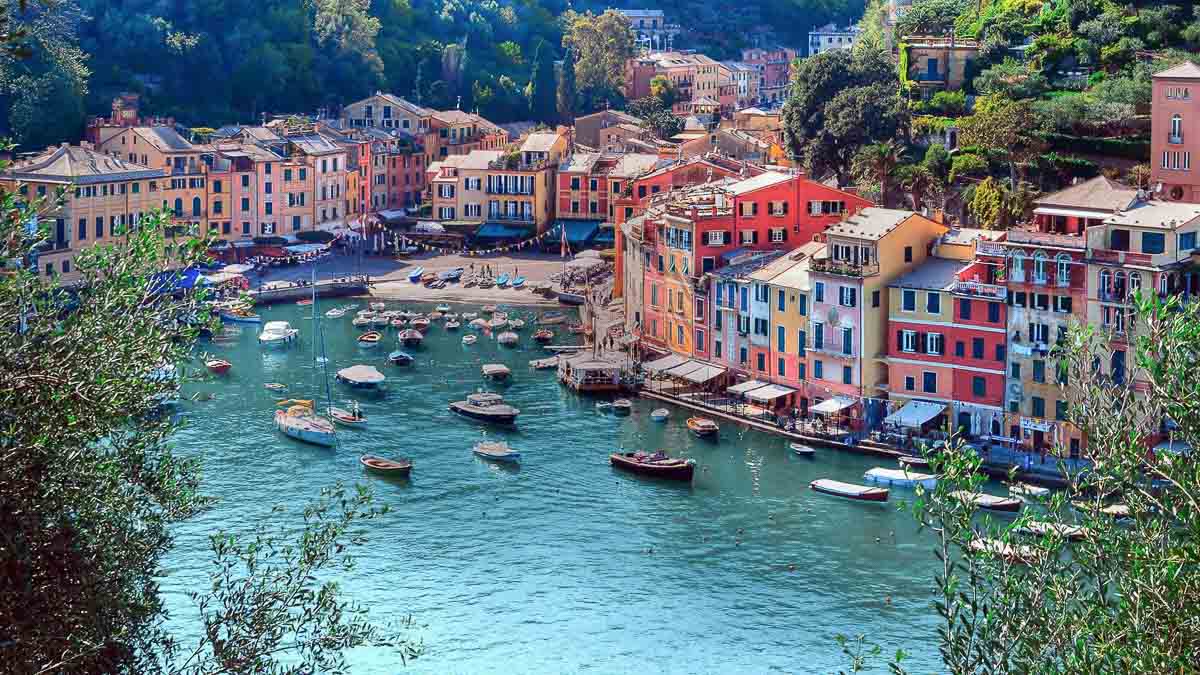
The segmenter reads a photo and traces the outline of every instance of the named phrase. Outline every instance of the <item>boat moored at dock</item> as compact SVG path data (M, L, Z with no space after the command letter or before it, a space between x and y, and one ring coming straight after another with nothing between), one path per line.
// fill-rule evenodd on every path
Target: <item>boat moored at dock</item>
M686 423L688 429L698 437L715 437L719 432L719 427L716 422L710 419L702 417L690 417Z
M264 324L262 330L258 336L259 344L265 347L284 346L292 343L298 338L299 330L294 328L286 321L269 321Z
M979 509L999 512L1014 513L1020 510L1022 503L1019 499L1008 497L1000 497L984 493L974 493L962 490L949 493L951 497L974 505Z
M884 502L888 500L889 490L885 488L858 485L830 479L820 479L810 482L810 489L825 494L861 501Z
M892 469L881 467L875 467L864 473L863 477L866 481L882 485L905 487L914 487L919 485L927 489L935 489L937 482L937 477L931 474L920 473L903 469Z

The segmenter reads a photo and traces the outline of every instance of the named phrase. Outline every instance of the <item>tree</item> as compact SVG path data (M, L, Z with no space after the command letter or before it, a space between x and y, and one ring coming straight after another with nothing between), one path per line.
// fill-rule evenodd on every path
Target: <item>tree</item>
M677 100L678 94L677 89L672 81L668 78L662 75L656 75L651 80L649 84L650 92L650 96L658 100L664 108L670 109Z
M685 125L681 118L673 114L669 108L665 107L660 99L653 96L649 96L631 102L627 108L628 112L636 116L642 120L642 127L655 135L658 139L668 139L682 131Z
M965 0L916 0L897 21L895 30L898 36L920 35L925 36L942 36L951 34L954 30L955 22L967 7Z
M550 47L543 41L539 41L534 51L532 72L529 87L529 105L531 118L538 121L552 123L557 119L556 90L553 57Z
M572 50L575 57L574 67L576 84L583 109L589 112L599 109L608 103L621 100L625 74L625 64L634 52L634 35L628 18L614 10L608 10L598 16L588 12L581 14L568 10L562 17L563 32L562 46Z
M928 193L936 190L934 176L924 164L911 164L900 167L896 173L899 185L909 194L911 208L915 211L921 211Z
M7 3L0 11L6 22L11 49L0 50L0 94L7 103L0 126L6 121L18 141L29 149L36 149L78 138L85 116L85 102L90 74L86 56L79 47L78 31L84 17L78 6L70 1L50 3Z
M319 580L349 562L348 549L362 540L350 531L358 521L379 515L365 492L353 498L336 489L306 512L306 525L285 538L263 529L255 546L244 545L238 532L215 533L216 577L224 582L195 594L206 630L195 644L183 645L163 630L164 609L158 590L163 557L173 545L172 526L206 509L196 459L175 455L168 444L176 424L161 406L177 394L207 312L203 290L164 295L162 269L193 264L205 256L206 244L200 238L165 239L174 229L168 213L145 214L137 227L117 232L118 242L78 249L73 262L81 282L71 289L61 287L52 275L39 274L39 255L47 243L48 229L26 229L35 213L52 214L66 192L22 205L17 193L0 192L0 259L19 265L0 276L0 323L8 328L0 347L0 520L5 572L0 578L0 659L11 672L117 673L304 672L337 670L343 650L365 644L395 644L403 656L411 655L410 644L369 624L359 606L344 601L333 582Z
M877 183L880 187L880 204L886 208L889 204L889 199L892 176L902 160L903 150L892 139L878 143L870 144L863 147L856 153L853 159L852 170L855 176L862 180Z
M1152 173L1152 169L1148 163L1141 163L1129 168L1128 173L1128 183L1139 189L1149 189Z
M968 203L968 209L980 227L993 230L1005 229L1007 224L1005 204L1008 197L1008 192L1003 183L990 176L975 185Z
M1006 153L1010 170L1010 179L1014 184L1017 179L1016 166L1032 161L1042 150L1044 143L1039 135L1044 125L1030 101L1014 101L996 93L978 98L973 115L960 119L959 130L959 144L965 146L974 146Z
M566 50L558 82L557 97L557 107L560 120L567 124L573 122L578 108L578 94L576 84L576 71L574 50L568 47Z
M825 108L823 125L814 139L805 146L801 155L804 164L812 175L820 176L831 173L837 178L839 185L847 185L851 176L854 156L865 146L907 136L909 121L907 106L890 86L880 84L850 88L835 95Z

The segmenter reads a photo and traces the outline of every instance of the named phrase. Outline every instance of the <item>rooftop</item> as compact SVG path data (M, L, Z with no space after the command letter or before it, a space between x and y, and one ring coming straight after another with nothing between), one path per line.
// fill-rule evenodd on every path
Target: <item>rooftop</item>
M162 169L154 169L102 153L90 148L63 144L27 161L13 164L5 174L6 177L24 180L35 180L47 182L86 184L100 183L118 180L130 180L161 177L165 175Z
M821 242L808 242L790 253L787 257L795 263L769 281L772 285L799 290L806 290L810 288L809 276L811 260L824 252L825 244Z
M944 234L941 239L942 243L956 245L968 245L978 240L999 241L1005 237L1005 231L972 228L953 228Z
M601 154L597 152L576 152L565 158L559 169L561 172L582 172L586 173L592 170L601 157Z
M1128 208L1137 200L1138 190L1112 180L1101 175L1051 194L1042 196L1035 200L1035 206L1044 207L1074 208L1108 212L1114 212Z
M486 170L492 162L498 161L504 153L498 150L475 150L465 155L460 155L461 159L456 164L459 169L480 170Z
M956 274L965 267L972 263L935 257L930 257L925 262L908 273L894 280L889 286L895 288L903 288L927 290L947 290L956 280Z
M749 259L742 262L737 262L716 270L713 274L721 279L730 280L749 278L756 272L786 254L784 251L772 251L772 252L751 253ZM738 257L731 257L730 260L736 261Z
M303 153L307 155L322 155L331 154L344 151L344 148L333 141L319 134L307 134L309 135L288 136L287 140L298 148Z
M1190 61L1187 61L1183 63L1154 74L1153 78L1195 79L1200 79L1200 66Z
M158 150L162 152L171 152L188 151L194 149L192 143L185 139L172 127L134 127L133 132L141 138L145 140Z
M1143 202L1139 202L1129 209L1115 213L1104 221L1106 224L1139 227L1157 228L1171 230L1189 223L1200 217L1200 204L1151 200Z
M520 152L548 152L560 141L561 136L554 132L535 132L526 137L520 148Z
M907 210L887 209L879 207L868 207L843 221L829 227L826 231L827 235L842 236L870 240L880 240L916 213Z
M728 191L735 195L743 195L761 189L789 181L792 177L787 174L772 171L768 171L753 177L736 182L728 186Z
M614 176L630 178L636 177L659 166L661 161L657 155L644 153L623 153L619 158L615 167L610 171L610 175Z

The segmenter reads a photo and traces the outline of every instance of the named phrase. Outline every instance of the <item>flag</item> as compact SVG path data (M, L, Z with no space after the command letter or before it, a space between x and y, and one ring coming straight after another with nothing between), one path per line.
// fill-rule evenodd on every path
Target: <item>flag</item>
M560 253L561 257L566 258L569 254L569 247L567 241L565 230L565 226L560 226L561 238Z

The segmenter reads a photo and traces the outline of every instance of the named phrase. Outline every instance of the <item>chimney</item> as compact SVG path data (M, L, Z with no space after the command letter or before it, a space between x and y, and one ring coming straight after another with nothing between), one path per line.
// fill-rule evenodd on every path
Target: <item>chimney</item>
M932 217L933 221L939 224L945 224L945 211L939 208L934 210Z

